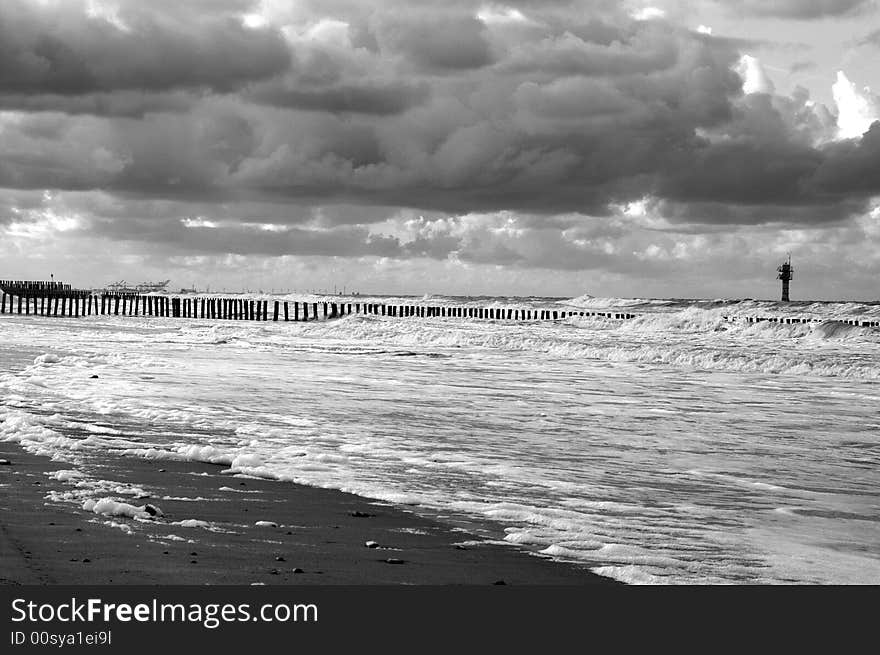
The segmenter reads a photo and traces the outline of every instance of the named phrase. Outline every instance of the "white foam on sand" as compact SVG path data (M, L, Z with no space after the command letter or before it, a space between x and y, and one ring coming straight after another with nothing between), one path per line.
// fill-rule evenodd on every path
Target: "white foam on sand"
M145 505L141 506L136 506L109 498L102 498L100 499L90 499L83 502L82 507L83 510L109 516L119 516L137 519L153 520L153 515L148 512Z
M456 520L463 517L507 532L506 540L625 579L672 582L835 581L877 577L880 564L856 554L870 551L880 539L878 524L860 517L876 515L877 457L873 436L880 427L873 409L880 404L880 330L843 323L846 316L880 319L880 305L857 303L783 305L764 301L667 301L581 298L572 303L581 307L626 307L640 317L626 321L594 317L515 323L461 319L389 319L372 316L303 324L205 324L107 318L68 323L4 320L4 342L46 353L20 371L0 374L0 438L79 467L83 454L119 453L147 458L199 461L225 466L225 474L275 479L337 489L397 504L417 504ZM73 503L105 496L138 508L136 497L151 490L70 474L57 498ZM516 306L567 311L557 299L466 299L468 306ZM820 319L817 323L747 322L752 315L794 316L800 311ZM424 302L456 305L458 299L430 298ZM785 557L803 559L804 566L786 566Z
M211 529L215 527L212 523L207 521L195 519L187 519L179 521L173 522L172 521L171 525L178 525L182 527L189 528L196 528Z

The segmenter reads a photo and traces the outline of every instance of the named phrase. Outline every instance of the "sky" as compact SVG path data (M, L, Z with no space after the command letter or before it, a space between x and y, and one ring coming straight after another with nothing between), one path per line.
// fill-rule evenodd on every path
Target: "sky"
M790 253L795 267L792 299L880 299L880 95L880 3L876 0L511 0L501 3L464 0L4 0L0 6L0 278L65 280L79 287L170 279L172 288L282 291L342 290L365 293L736 298L778 298L776 268Z

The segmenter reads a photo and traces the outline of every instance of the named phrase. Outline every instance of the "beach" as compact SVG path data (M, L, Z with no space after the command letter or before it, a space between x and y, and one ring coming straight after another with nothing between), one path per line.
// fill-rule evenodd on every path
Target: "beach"
M159 462L129 457L106 457L99 464L104 475L122 484L135 485L146 492L132 504L154 504L164 515L151 520L97 514L69 504L46 499L70 486L51 475L66 469L66 464L26 452L12 443L0 443L0 458L11 463L0 466L0 583L49 585L110 584L117 585L222 584L245 585L481 585L504 584L577 585L614 583L582 568L526 553L511 546L490 543L396 506L333 490L224 474L224 467L194 462ZM195 503L201 523L183 527L192 517Z
M138 574L161 578L164 562L175 553L181 558L169 579L203 581L210 552L241 551L233 566L242 583L284 581L286 567L303 569L289 580L425 583L544 583L546 574L582 582L592 575L634 584L853 584L878 582L876 407L880 374L880 330L860 324L880 319L878 304L571 298L359 298L397 305L512 308L534 313L577 310L632 314L627 321L575 314L559 320L513 320L472 317L352 315L309 323L114 316L56 319L5 314L0 321L0 443L51 463L56 472L33 465L33 502L4 501L4 506L40 507L94 520L81 528L161 556ZM300 539L326 547L335 565L275 552ZM65 546L61 566L78 573L111 554L75 552ZM437 563L421 571L411 547ZM21 492L20 482L0 488L0 499ZM280 296L284 301L324 302L320 296ZM511 569L495 564L502 553L519 563ZM24 461L13 450L5 477ZM466 562L485 553L488 561L468 570ZM20 549L48 556L40 543ZM155 505L165 516L148 515L146 505Z

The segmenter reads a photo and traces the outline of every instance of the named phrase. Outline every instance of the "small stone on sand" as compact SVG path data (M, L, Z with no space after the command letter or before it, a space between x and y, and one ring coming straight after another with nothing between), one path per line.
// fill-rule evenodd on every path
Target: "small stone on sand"
M378 542L372 541L366 541L364 545L368 548L378 548L379 546Z

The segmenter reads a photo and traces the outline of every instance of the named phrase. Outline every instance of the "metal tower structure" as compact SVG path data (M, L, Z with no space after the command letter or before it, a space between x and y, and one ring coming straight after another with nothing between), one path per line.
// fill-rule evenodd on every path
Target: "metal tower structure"
M782 301L789 301L789 284L791 279L793 279L793 268L791 264L791 255L789 254L788 260L777 268L778 273L778 277L782 282Z

